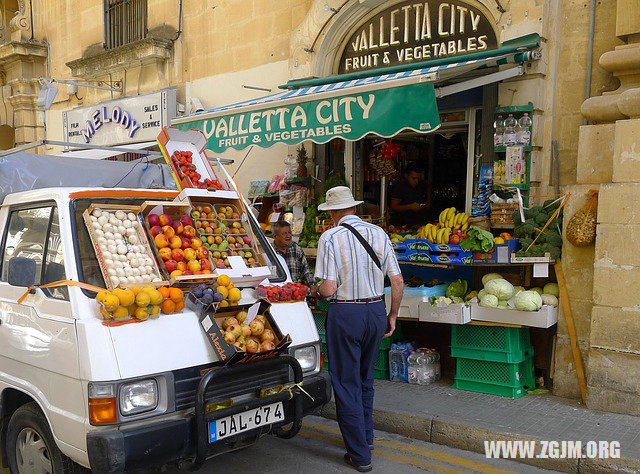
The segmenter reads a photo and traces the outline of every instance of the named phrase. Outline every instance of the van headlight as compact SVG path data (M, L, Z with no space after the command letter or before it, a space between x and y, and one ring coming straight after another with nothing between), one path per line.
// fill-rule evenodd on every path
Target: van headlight
M132 415L154 410L158 404L158 387L155 379L146 380L122 385L119 392L119 400L120 410L123 415Z
M316 368L317 357L316 348L313 346L304 346L306 347L295 348L293 356L299 363L303 371L307 371Z

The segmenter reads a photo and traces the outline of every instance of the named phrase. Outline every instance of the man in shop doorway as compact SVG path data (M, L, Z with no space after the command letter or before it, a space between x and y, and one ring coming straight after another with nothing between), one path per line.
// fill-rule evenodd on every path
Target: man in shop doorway
M394 183L390 197L391 224L400 226L405 225L420 225L426 221L429 208L426 198L424 186L422 179L422 170L416 161L409 163L404 173L403 178Z
M305 255L302 249L293 239L290 223L284 221L280 221L272 224L272 233L276 250L284 259L288 267L293 282L300 282L310 287L313 295L316 289L314 278Z
M363 221L356 215L356 206L363 201L355 201L350 189L344 185L329 189L326 193L326 202L318 206L319 211L328 210L336 227L323 233L319 240L315 276L322 280L316 296L332 299L327 316L327 345L330 373L335 396L337 418L347 451L344 457L346 463L361 472L372 471L371 452L373 448L373 403L374 393L373 382L374 368L382 338L391 336L395 329L396 321L403 292L403 281L398 262L389 239L381 227ZM391 284L391 308L387 315L384 298L384 276L389 276Z

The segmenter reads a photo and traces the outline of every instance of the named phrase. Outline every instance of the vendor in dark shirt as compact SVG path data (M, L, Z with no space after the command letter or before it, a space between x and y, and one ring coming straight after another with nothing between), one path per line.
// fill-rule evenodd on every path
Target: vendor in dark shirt
M416 162L410 162L406 169L403 178L395 182L391 191L390 200L391 223L395 225L410 225L408 226L423 225L427 215L428 207L425 195L424 184L422 181L422 172Z

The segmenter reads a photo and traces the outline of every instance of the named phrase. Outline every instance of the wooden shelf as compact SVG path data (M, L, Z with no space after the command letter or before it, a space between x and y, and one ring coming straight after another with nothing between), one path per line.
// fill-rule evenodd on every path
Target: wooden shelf
M497 266L502 267L506 267L527 266L534 265L540 263L547 263L551 265L555 264L555 261L545 262L519 262L504 264L506 263L483 263L461 264L448 264L426 263L419 262L399 261L398 263L401 265L408 265L430 267L449 269L456 268L490 267Z
M497 153L505 153L506 151L507 146L494 146L494 151ZM530 152L532 148L533 147L529 144L524 146L524 151L526 152ZM513 146L517 146L519 145L515 145Z

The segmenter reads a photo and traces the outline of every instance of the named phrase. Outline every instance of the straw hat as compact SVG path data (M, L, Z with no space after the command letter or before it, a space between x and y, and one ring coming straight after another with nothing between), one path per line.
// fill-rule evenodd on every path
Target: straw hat
M326 202L317 206L319 211L350 209L364 202L355 200L349 187L343 186L338 186L328 190L326 193Z

